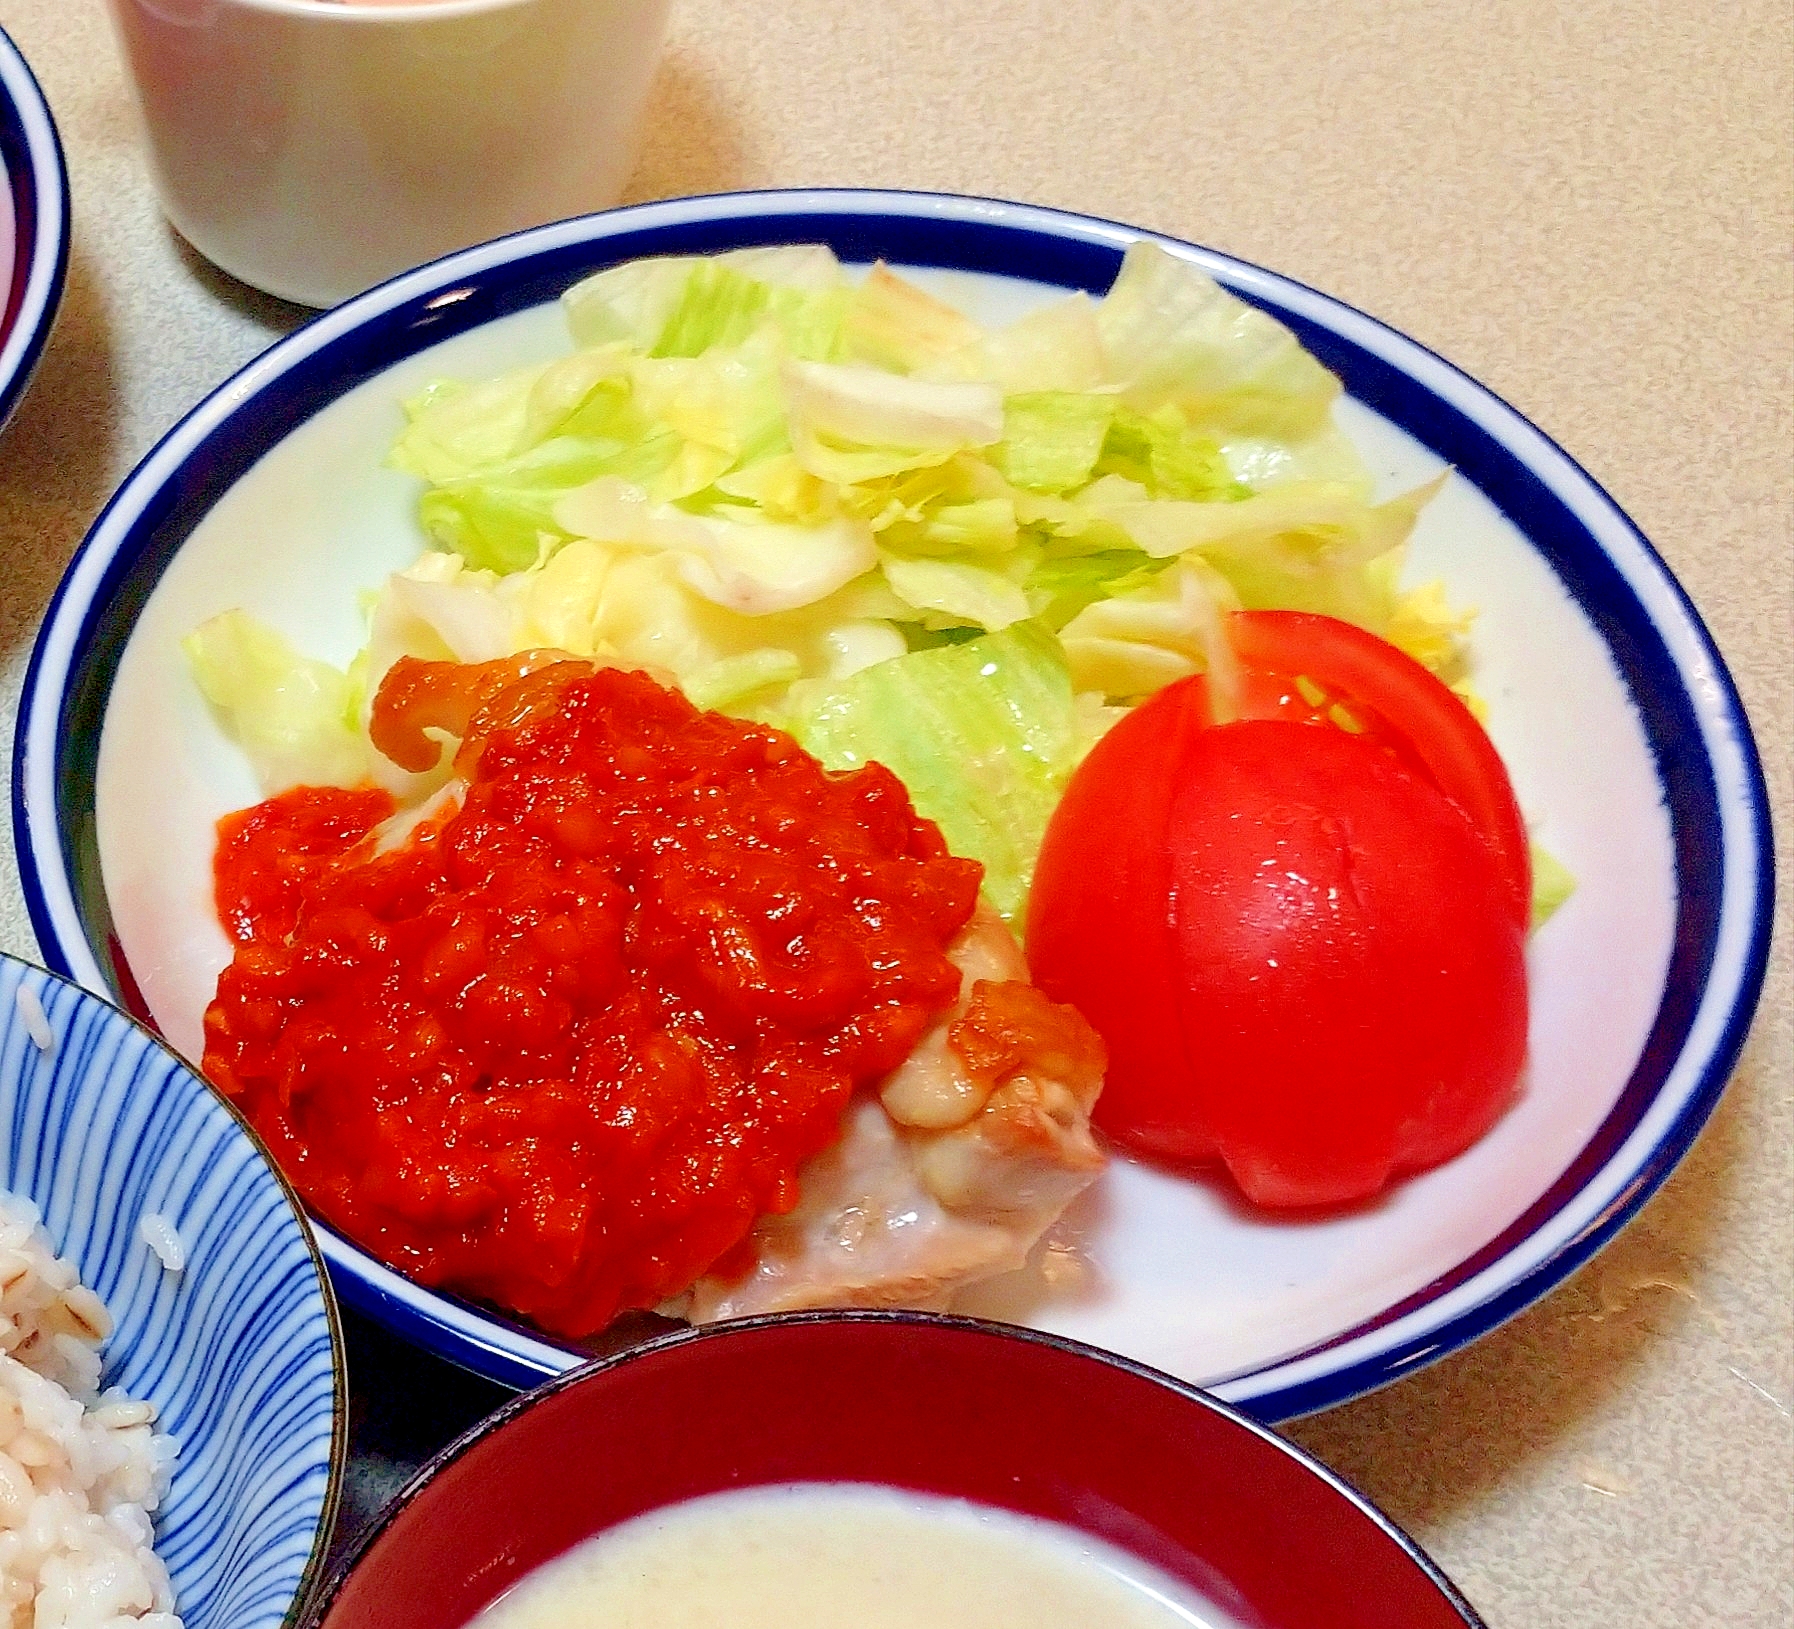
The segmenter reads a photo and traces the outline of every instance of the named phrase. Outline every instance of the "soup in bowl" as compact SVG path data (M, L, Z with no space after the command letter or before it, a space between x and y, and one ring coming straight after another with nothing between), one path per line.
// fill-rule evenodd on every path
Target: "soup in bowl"
M518 1399L442 1454L397 1499L313 1605L307 1629L582 1629L585 1624L777 1623L783 1629L966 1624L991 1629L1055 1619L1127 1629L1464 1629L1478 1618L1414 1544L1331 1473L1278 1437L1197 1390L1131 1362L1051 1336L923 1313L792 1314L681 1332L578 1371Z

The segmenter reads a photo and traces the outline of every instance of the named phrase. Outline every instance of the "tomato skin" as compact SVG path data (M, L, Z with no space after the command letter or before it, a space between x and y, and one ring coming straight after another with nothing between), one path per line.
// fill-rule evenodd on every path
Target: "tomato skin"
M1064 794L1046 833L1036 867L1025 939L1030 969L1038 987L1056 1001L1072 1002L1106 1041L1109 1061L1101 1104L1118 1123L1153 1125L1159 1102L1158 1083L1187 1072L1176 1010L1177 976L1171 938L1169 860L1162 841L1175 786L1162 767L1182 755L1188 738L1206 724L1206 711L1192 712L1186 685L1173 685L1149 700L1096 744Z
M1398 1173L1434 1165L1468 1148L1505 1109L1525 1056L1527 1024L1523 933L1506 908L1505 879L1465 815L1437 789L1367 742L1343 731L1280 721L1245 721L1200 732L1183 755L1167 831L1181 1026L1189 1062L1182 1124L1200 1128L1197 1137L1161 1136L1151 1124L1111 1123L1121 1140L1164 1157L1201 1159L1212 1144L1248 1198L1267 1206L1338 1205L1371 1196Z
M1426 776L1464 811L1490 848L1502 873L1509 909L1524 927L1531 912L1530 848L1524 822L1505 769L1495 747L1462 700L1432 673L1383 639L1349 623L1314 613L1258 610L1229 618L1229 638L1238 659L1252 671L1306 676L1329 687L1381 729L1392 730Z
M1110 1070L1094 1119L1117 1143L1177 1164L1222 1160L1249 1199L1270 1207L1334 1206L1367 1198L1398 1175L1452 1158L1485 1132L1511 1100L1526 1051L1527 1014L1524 955L1531 876L1524 829L1501 760L1460 698L1400 652L1358 629L1307 614L1253 612L1229 619L1243 678L1232 699L1240 718L1217 724L1205 678L1172 685L1116 725L1078 769L1048 830L1031 895L1027 945L1037 983L1052 999L1079 1006L1110 1047Z

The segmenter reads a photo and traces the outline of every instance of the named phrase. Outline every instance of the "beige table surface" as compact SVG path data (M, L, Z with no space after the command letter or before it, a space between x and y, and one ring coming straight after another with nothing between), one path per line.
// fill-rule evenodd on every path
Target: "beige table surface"
M1105 215L1180 235L1280 269L1383 317L1470 370L1565 444L1635 517L1688 587L1736 674L1768 761L1787 870L1794 658L1794 13L1787 0L1428 3L1424 0L1196 0L1155 6L1110 0L680 0L631 199L788 183L891 185L1001 195ZM1377 1500L1441 1560L1496 1629L1794 1624L1794 1087L1787 911L1762 1011L1738 1074L1690 1159L1611 1249L1548 1300L1470 1349L1380 1394L1295 1426L1293 1435ZM109 491L172 420L300 315L228 283L176 243L150 201L117 57L99 0L0 0L0 21L36 68L63 133L74 190L74 242L62 318L34 386L0 445L0 649L6 740L32 636L59 573ZM0 866L0 947L33 953L9 845Z

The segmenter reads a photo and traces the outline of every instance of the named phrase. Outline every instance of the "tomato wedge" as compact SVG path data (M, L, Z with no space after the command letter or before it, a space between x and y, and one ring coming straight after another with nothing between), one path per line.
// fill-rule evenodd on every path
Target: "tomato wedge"
M1524 826L1500 759L1463 701L1405 655L1361 630L1309 613L1254 612L1233 617L1229 629L1242 672L1223 696L1200 677L1167 688L1114 727L1078 769L1046 835L1032 893L1027 944L1037 983L1056 1000L1076 1003L1108 1043L1112 1062L1096 1120L1119 1143L1179 1164L1222 1160L1249 1199L1270 1206L1336 1205L1366 1198L1398 1174L1449 1159L1489 1128L1510 1099L1525 1056L1527 1008L1523 962L1531 877Z
M1148 701L1099 741L1069 783L1048 830L1036 871L1028 929L1029 958L1038 984L1047 989L1042 962L1061 989L1076 989L1075 1004L1107 1044L1109 1061L1100 1103L1113 1125L1141 1125L1168 1134L1176 1127L1157 1127L1158 1083L1185 1073L1183 1038L1177 1010L1179 975L1166 938L1171 859L1163 840L1177 783L1163 772L1165 763L1181 761L1190 736L1205 726L1174 685ZM1090 861L1082 886L1072 886L1068 873ZM1191 1157L1210 1157L1216 1149L1192 1146Z
M1506 769L1488 735L1462 699L1423 666L1386 641L1350 623L1322 615L1289 611L1241 612L1229 619L1229 641L1247 671L1309 681L1358 716L1361 726L1373 721L1417 758L1434 784L1465 812L1496 858L1513 911L1523 925L1530 921L1532 887L1529 838Z

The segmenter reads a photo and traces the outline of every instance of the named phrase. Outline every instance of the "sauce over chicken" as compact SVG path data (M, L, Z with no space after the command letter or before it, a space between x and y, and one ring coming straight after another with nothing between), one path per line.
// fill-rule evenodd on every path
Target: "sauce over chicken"
M953 857L885 768L830 774L781 733L703 712L646 676L535 653L477 667L400 661L376 698L371 735L397 764L424 769L457 737L452 785L424 818L400 816L382 791L297 788L222 821L215 868L218 909L237 947L207 1014L205 1070L245 1110L315 1210L420 1282L498 1302L565 1336L595 1334L622 1308L672 1304L698 1318L773 1304L931 1304L941 1289L1009 1266L1101 1163L1087 1130L1103 1057L1089 1026L1032 990L1008 930L976 907L980 867ZM907 1190L953 1224L935 1231L949 1259L884 1246L876 1219L862 1226L863 1259L844 1278L838 1257L845 1210L866 1219Z

